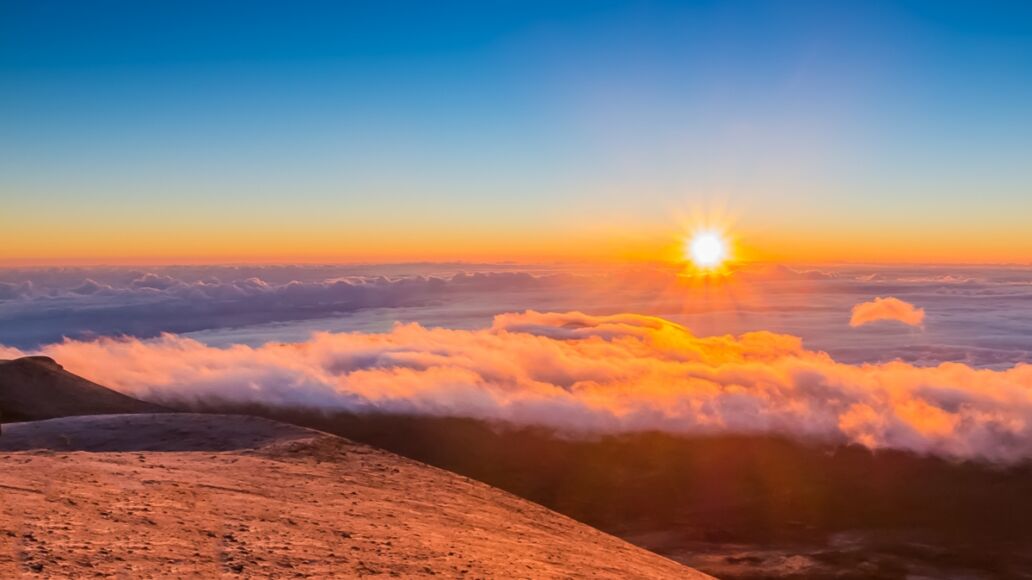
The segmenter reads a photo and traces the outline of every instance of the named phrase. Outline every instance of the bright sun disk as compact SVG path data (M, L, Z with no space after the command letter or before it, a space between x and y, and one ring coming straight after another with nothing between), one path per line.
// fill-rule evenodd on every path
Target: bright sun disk
M710 231L696 233L688 243L687 251L692 261L698 268L711 269L720 266L727 257L728 253L726 243L718 233Z

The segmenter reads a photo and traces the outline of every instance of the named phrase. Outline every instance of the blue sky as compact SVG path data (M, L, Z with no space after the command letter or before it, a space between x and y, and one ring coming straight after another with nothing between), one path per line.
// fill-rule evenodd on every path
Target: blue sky
M127 243L143 248L131 255L174 257L168 239L181 235L197 241L184 257L216 247L228 255L259 256L272 239L296 239L297 253L318 244L320 256L363 257L364 246L412 235L441 250L430 257L463 258L463 248L482 243L502 257L521 255L522 239L539 238L573 250L659 235L677 227L677 217L719 200L735 215L736 226L773 255L808 258L805 249L826 237L844 260L905 242L929 246L913 256L935 260L959 235L989 261L1032 259L1032 238L1022 224L1032 204L1032 5L1025 3L880 2L437 2L262 3L0 2L0 184L8 251L0 259L116 259Z

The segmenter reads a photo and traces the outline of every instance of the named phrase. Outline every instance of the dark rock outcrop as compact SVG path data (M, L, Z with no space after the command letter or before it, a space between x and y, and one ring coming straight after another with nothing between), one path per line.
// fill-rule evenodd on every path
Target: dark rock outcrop
M12 360L0 360L0 419L6 422L49 419L68 416L131 413L151 413L168 411L163 407L141 401L97 384L64 370L62 366L52 359L44 356L30 356Z

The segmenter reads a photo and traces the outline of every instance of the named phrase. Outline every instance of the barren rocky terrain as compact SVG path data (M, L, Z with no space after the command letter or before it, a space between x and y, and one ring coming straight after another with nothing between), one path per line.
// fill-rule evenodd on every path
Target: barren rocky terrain
M265 577L444 576L478 578L702 578L708 576L485 484L335 436L254 417L180 414L144 414L79 417L6 425L0 443L0 577Z

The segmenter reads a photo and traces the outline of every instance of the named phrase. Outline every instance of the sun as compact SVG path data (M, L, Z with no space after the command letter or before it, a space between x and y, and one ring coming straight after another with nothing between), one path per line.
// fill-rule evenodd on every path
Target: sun
M718 269L728 258L728 244L720 234L714 231L701 231L694 234L686 244L686 253L696 267L706 270Z

